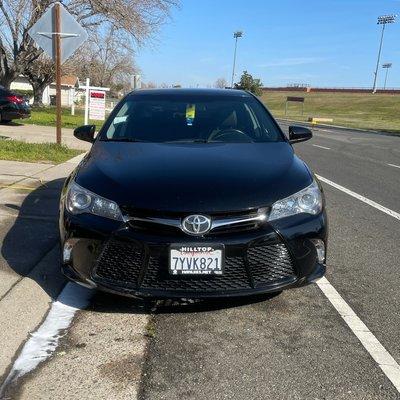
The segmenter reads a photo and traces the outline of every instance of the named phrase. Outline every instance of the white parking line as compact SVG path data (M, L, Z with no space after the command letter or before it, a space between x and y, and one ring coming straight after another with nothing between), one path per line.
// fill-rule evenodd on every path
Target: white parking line
M400 166L398 165L388 163L387 165L397 168L400 168Z
M334 307L367 351L379 366L400 394L400 366L385 348L362 321L325 277L316 282L318 286Z
M400 366L385 348L356 314L325 277L316 282L319 287L344 320L351 330L356 336L367 351L376 362L388 378L393 384L400 394ZM389 215L400 221L400 214L348 189L329 180L321 176L317 175L318 179L327 184L377 209Z
M319 178L318 179L327 184L353 197L379 210L389 215L398 220L400 220L400 213L396 212L377 203L369 199L350 190L327 179L319 175L315 175Z
M312 146L317 147L323 149L330 150L330 148L324 146L313 144L312 145Z

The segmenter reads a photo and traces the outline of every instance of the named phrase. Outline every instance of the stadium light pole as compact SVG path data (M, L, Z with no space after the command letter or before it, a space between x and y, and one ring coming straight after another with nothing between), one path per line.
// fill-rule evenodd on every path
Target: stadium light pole
M241 31L236 31L235 33L234 31L235 46L234 53L233 68L232 73L231 88L233 88L234 82L235 70L236 64L236 60L237 48L238 38L240 38L243 36L243 32Z
M397 15L384 15L378 17L378 21L377 23L378 25L382 25L382 30L380 43L376 68L374 75L375 75L374 78L373 89L372 93L376 93L377 87L377 79L379 67L382 48L385 29L386 25L388 24L395 23L395 22Z
M386 63L381 66L383 67L381 68L386 69L385 80L384 87L384 91L386 88L387 80L388 76L388 72L391 67L392 67L392 63Z

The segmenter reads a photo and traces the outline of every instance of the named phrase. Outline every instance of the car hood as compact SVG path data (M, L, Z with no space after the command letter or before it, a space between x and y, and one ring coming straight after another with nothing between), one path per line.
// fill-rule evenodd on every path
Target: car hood
M205 144L129 143L97 141L78 169L75 179L78 184L97 194L115 201L121 206L147 210L208 213L245 210L258 207L265 207L302 189L312 183L312 177L307 167L294 153L292 148L287 142L267 143L209 143Z

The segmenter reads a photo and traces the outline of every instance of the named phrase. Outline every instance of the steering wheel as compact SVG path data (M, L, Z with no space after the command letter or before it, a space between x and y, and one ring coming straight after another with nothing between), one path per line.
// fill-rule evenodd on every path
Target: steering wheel
M209 136L208 141L216 140L223 141L234 141L247 142L251 142L253 141L251 137L242 131L238 129L230 128L226 128L228 129L222 129L224 130L214 132Z

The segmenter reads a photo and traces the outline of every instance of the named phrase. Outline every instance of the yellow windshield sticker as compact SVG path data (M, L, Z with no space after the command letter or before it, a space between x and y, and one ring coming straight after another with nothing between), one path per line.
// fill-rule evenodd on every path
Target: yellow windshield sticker
M195 118L195 104L187 104L186 111L186 121L188 126L192 126Z

